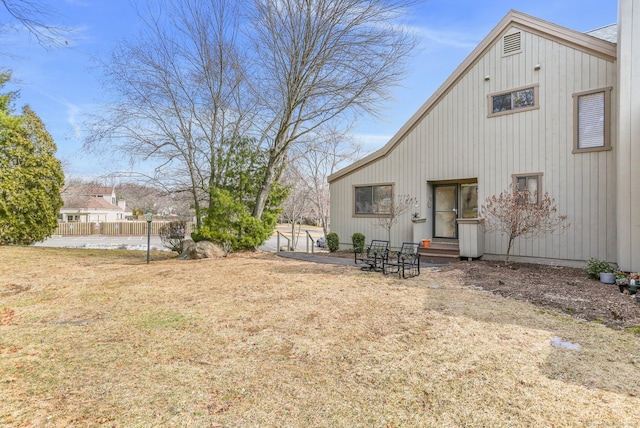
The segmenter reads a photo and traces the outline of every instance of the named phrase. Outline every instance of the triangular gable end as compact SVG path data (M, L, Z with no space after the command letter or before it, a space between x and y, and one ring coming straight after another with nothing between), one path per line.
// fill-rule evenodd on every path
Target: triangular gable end
M399 143L429 112L483 56L490 49L496 44L501 42L502 37L520 29L542 37L552 39L560 43L610 61L615 60L617 55L616 44L513 10L511 10L467 57L434 93L400 129L389 141L385 146L375 152L335 173L328 177L329 184L362 168L379 159L386 157Z

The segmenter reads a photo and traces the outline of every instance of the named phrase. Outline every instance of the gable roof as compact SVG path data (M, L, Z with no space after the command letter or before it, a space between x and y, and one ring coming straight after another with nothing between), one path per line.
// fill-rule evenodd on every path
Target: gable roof
M607 26L602 27L586 32L586 34L595 37L608 41L612 43L617 43L618 35L618 28L617 24L612 24Z
M87 189L88 193L92 195L98 195L102 196L104 195L111 196L114 192L115 191L114 187L100 186L94 186Z
M68 209L90 210L115 211L124 212L125 210L121 207L110 203L101 197L86 196L78 195L63 195L64 204L62 208L63 210Z
M75 195L80 196L107 196L111 197L115 191L115 187L103 186L70 186L64 190L63 194Z
M329 183L337 180L358 170L379 159L386 157L400 142L430 111L449 91L506 32L513 27L524 30L543 37L555 40L563 44L613 62L618 54L616 44L602 39L600 33L596 36L583 33L513 10L511 10L467 57L434 93L400 129L389 141L385 146L360 160L336 172L328 177Z

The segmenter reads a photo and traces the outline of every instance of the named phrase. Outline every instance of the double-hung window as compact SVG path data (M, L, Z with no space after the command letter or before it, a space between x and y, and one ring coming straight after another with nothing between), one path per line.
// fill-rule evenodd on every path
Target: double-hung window
M389 215L391 212L391 207L393 195L393 184L375 184L377 185L354 186L354 215L358 216L361 215L365 216L370 215Z
M610 141L610 114L611 88L600 89L573 94L574 104L574 144L573 153L607 150L611 150Z

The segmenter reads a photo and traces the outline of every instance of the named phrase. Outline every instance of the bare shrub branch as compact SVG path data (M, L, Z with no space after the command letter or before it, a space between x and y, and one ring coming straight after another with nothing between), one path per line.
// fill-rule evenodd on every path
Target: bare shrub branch
M507 235L508 243L505 259L505 263L509 262L510 253L516 238L521 237L525 239L538 237L547 234L557 232L563 232L571 226L567 221L567 216L558 214L554 199L550 198L547 192L536 202L538 196L537 192L532 192L528 189L519 190L516 183L508 189L503 191L498 196L494 195L487 198L482 206L480 215L484 221L484 229L489 232L498 232L502 235Z
M393 199L388 206L388 212L383 214L376 218L374 222L374 226L382 228L387 231L387 238L390 243L391 241L391 230L394 225L398 223L399 218L410 210L417 202L417 198L407 195L399 195Z

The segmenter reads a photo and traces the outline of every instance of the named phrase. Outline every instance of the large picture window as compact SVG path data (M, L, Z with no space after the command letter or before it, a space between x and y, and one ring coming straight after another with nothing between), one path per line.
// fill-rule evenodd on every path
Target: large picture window
M393 186L390 184L376 184L378 185L360 186L354 186L354 215L387 215L391 213L391 207L393 195Z
M538 108L538 89L537 85L535 86L520 88L512 90L512 91L489 95L489 117L494 116L518 112L525 111Z
M610 150L610 145L609 132L610 124L609 114L610 106L610 92L611 88L602 89L574 94L574 153L604 150Z

